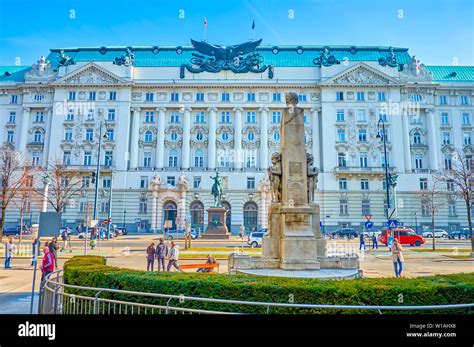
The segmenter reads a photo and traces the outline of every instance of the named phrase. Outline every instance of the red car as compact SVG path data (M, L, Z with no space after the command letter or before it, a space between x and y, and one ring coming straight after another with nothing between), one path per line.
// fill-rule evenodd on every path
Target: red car
M405 245L420 246L426 242L423 237L415 233L412 229L406 228L396 228L391 230L392 235L399 240L400 244ZM387 229L383 230L380 238L380 242L386 245L388 244L387 233Z

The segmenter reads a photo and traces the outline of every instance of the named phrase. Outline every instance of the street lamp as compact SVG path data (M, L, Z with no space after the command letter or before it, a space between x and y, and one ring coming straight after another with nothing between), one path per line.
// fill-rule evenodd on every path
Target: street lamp
M417 212L414 213L415 221L415 230L416 234L418 234L418 230L417 217Z
M100 137L99 135L98 151L97 162L95 176L95 191L94 202L93 219L97 221L97 209L98 199L99 183L100 167L101 149L102 139L105 139L104 140L108 138L107 132L103 133L102 134L102 129L104 124L107 125L105 121L104 120L100 120L99 131Z
M387 221L389 220L390 199L389 184L388 162L387 154L386 139L385 123L383 119L379 119L377 126L378 128L378 132L376 136L377 139L381 139L383 140L384 148L384 153L385 175L385 182L387 207L386 213ZM383 137L380 133L380 131L382 128L383 135Z

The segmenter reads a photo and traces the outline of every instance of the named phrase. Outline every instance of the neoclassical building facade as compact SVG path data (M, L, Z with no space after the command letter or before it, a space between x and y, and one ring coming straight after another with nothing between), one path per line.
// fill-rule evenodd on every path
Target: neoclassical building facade
M362 229L368 213L379 229L384 224L385 162L387 158L390 171L398 174L397 195L398 218L406 225L421 227L430 223L431 218L425 202L420 199L420 192L432 178L432 174L449 163L455 148L471 155L474 108L474 66L424 66L404 48L340 46L259 46L260 41L225 47L194 41L192 46L114 47L93 47L66 49L51 49L49 55L31 66L0 66L0 141L25 155L33 166L44 167L53 161L60 161L82 178L83 188L64 210L62 216L64 223L72 226L84 221L88 204L94 200L94 185L91 180L98 161L101 166L99 181L99 218L106 219L109 207L109 195L112 189L111 209L114 224L134 230L161 231L166 220L170 220L173 228L182 228L187 219L194 228L205 229L206 209L212 205L211 178L217 169L224 178L224 205L228 210L228 226L235 233L241 226L263 228L267 227L267 213L271 197L266 173L272 154L279 150L281 116L285 105L285 93L293 91L299 95L299 105L305 113L307 151L313 155L319 171L315 200L320 204L322 225L327 230L347 226ZM467 225L464 203L446 187L446 203L436 215L437 226L452 229ZM42 202L32 196L25 219L36 221ZM7 214L7 225L19 224L18 212L12 204ZM385 159L383 143L378 137L381 122L385 125L388 155ZM35 180L36 189L42 189L42 180Z

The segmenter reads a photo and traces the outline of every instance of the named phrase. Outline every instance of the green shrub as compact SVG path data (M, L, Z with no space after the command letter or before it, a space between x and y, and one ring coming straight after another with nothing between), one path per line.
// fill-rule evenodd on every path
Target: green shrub
M151 272L131 270L107 266L104 258L93 256L79 256L71 259L65 263L64 270L65 283L89 287L108 288L143 292L250 301L289 303L291 296L297 304L378 305L394 306L401 305L429 305L474 303L474 273L470 273L412 278L367 278L352 280L326 280L266 277L243 275ZM249 313L266 313L266 308L257 306L187 301L180 303L175 299L173 306L223 311ZM270 313L378 313L372 310L312 309L292 308L270 308ZM166 306L166 299L103 292L100 297L112 299L161 305ZM422 311L384 311L384 313L474 313L474 309L456 309L458 310ZM68 288L69 293L93 296L94 294Z

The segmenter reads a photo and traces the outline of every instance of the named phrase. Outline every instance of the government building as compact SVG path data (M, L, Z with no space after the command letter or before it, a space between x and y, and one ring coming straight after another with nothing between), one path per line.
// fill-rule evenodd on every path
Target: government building
M378 230L385 224L385 164L391 173L397 174L396 202L399 221L420 231L431 224L429 205L420 196L420 191L428 187L435 172L450 165L456 148L471 156L474 119L474 66L429 66L423 64L405 48L373 46L264 46L260 40L232 46L219 46L196 40L188 46L93 47L54 49L31 66L0 66L0 140L2 144L19 152L34 166L46 168L49 163L60 162L80 177L84 189L63 209L62 218L64 225L74 226L85 221L89 205L94 202L95 185L91 180L99 162L100 166L98 204L99 220L106 219L110 206L114 225L125 226L130 231L161 231L167 220L170 228L182 228L188 220L195 229L206 230L207 208L212 206L211 184L217 170L223 178L224 192L223 203L228 211L227 226L235 234L243 224L247 229L267 227L267 215L271 197L267 171L273 153L279 151L280 125L286 93L296 91L305 119L307 152L313 154L319 172L315 197L321 208L321 222L325 231L348 226L362 231L368 214ZM445 202L436 214L436 227L452 230L468 226L464 201L448 186L444 188ZM25 223L36 222L42 207L42 196L31 195L26 205ZM19 209L11 203L6 218L6 226L19 225ZM35 189L44 189L41 177L35 175Z

